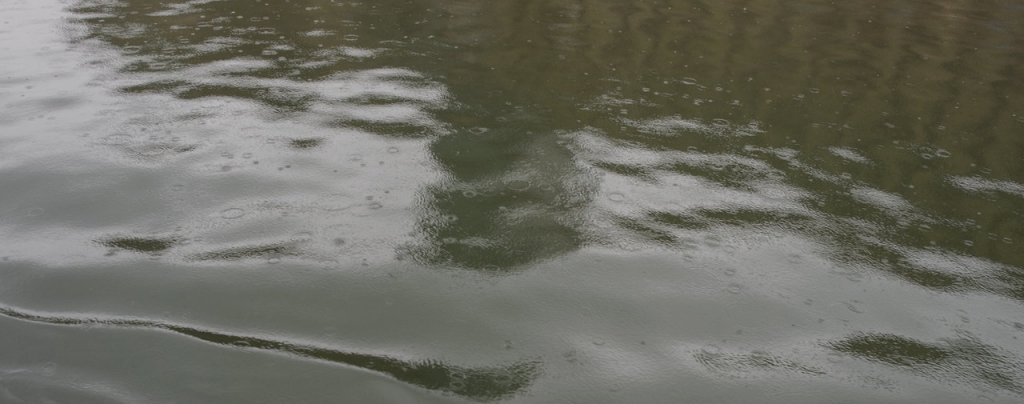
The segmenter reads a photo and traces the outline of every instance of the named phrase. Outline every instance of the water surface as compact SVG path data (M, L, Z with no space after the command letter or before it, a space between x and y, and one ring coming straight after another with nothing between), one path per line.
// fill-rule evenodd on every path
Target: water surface
M498 2L468 1L21 0L0 4L0 328L0 401L13 403L394 402L626 403L1019 402L1024 395L1024 62L1024 5L1018 1L656 1L602 0Z

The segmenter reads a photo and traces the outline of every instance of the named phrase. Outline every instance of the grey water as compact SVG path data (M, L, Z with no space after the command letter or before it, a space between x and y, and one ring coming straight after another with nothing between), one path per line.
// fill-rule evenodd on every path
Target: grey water
M603 0L495 1L464 0L5 0L0 3L0 403L1017 403L1024 399L1024 5L1018 0L763 1Z

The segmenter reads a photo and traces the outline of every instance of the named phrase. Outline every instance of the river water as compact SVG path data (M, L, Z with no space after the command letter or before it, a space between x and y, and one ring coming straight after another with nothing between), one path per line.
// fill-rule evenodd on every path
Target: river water
M0 7L0 403L460 403L915 403L1020 402L1024 396L1024 5L1018 0L763 1L601 0L502 1L432 0L341 2L330 0L4 0Z

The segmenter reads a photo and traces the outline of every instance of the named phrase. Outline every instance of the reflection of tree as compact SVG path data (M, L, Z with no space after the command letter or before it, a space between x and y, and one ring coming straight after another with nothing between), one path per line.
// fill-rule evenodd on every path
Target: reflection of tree
M986 385L1018 393L1024 393L1024 388L1020 381L1024 373L1021 358L1002 352L997 348L980 342L973 338L961 337L929 343L893 334L861 334L851 336L843 340L830 343L829 347L837 351L860 358L885 364L901 370L943 380L952 379L975 385Z
M557 142L557 135L546 125L514 118L519 122L493 125L489 128L475 127L458 130L432 143L430 149L437 162L449 172L450 180L428 187L420 222L420 230L426 239L426 245L412 246L408 253L422 262L493 271L510 269L542 259L553 257L578 249L584 241L580 232L583 210L594 187L573 163L571 153Z
M410 105L440 121L441 130L415 120L388 121L346 117L327 123L392 136L440 135L429 149L450 179L427 188L419 226L425 242L410 251L426 262L476 268L509 268L576 248L583 243L578 217L589 196L576 157L559 145L553 131L590 127L607 140L669 155L694 148L709 156L729 155L758 160L785 175L784 183L813 196L799 203L816 214L791 228L853 248L839 248L842 260L875 262L887 272L923 286L951 290L981 288L1019 298L1024 257L1012 241L1024 235L1017 197L970 194L951 186L947 176L971 177L982 168L1009 184L1024 182L1021 176L1020 98L1010 95L1023 92L1020 11L995 2L866 2L834 4L815 0L797 2L658 2L595 0L488 2L457 0L420 0L412 2L339 3L322 0L265 3L230 1L159 4L143 1L81 2L76 7L92 38L116 46L125 57L123 91L171 94L184 99L217 96L251 99L286 115L321 108ZM593 158L583 163L598 172L621 175L658 186L658 175L692 175L727 188L756 189L763 167L732 169L730 163L663 165ZM904 263L907 249L934 248L941 248L1005 265L988 279L932 271ZM396 66L423 76L389 77L380 86L402 85L406 93L370 92L332 101L316 90L342 73ZM739 140L680 130L665 134L642 129L643 124L673 117L705 124L722 120L726 129L757 121L768 130ZM681 212L657 211L618 219L619 226L663 245L672 240L672 225L657 221ZM851 184L901 198L924 214L906 218L851 197ZM711 207L715 215L684 211L689 221L750 227L748 210ZM431 86L444 88L447 104L408 96ZM837 148L859 152L868 164L852 164L828 151ZM863 229L832 218L870 223L879 242L864 242ZM925 161L919 157L939 147L953 152L950 159ZM927 237L915 231L920 217L932 217ZM956 221L970 215L969 226Z
M450 181L427 187L419 225L424 241L410 249L420 262L478 269L506 269L572 251L582 245L578 219L589 194L567 150L557 143L556 127L575 128L550 119L551 110L520 107L535 104L528 93L509 86L505 70L496 74L473 61L474 51L452 50L429 39L431 31L440 33L443 40L459 45L492 46L509 36L508 23L491 24L495 15L475 15L488 10L466 2L435 4L343 4L309 0L268 4L225 1L158 6L148 2L82 3L74 9L83 14L112 14L118 17L82 17L90 29L89 37L117 46L127 58L121 72L130 84L120 86L121 92L169 94L182 99L228 97L255 101L282 114L292 115L334 109L351 110L361 108L368 113L324 119L321 124L359 129L395 138L438 134L438 127L415 117L393 120L372 111L429 110L450 131L431 144L430 150L437 163L450 175ZM442 22L422 25L418 19L429 11L453 17ZM311 83L364 89L329 95ZM451 93L456 108L444 112L436 100L446 91ZM290 144L315 147L318 142L294 138ZM447 77L447 88L439 90L432 77ZM424 50L427 57L409 55ZM359 73L368 71L391 71L379 74Z

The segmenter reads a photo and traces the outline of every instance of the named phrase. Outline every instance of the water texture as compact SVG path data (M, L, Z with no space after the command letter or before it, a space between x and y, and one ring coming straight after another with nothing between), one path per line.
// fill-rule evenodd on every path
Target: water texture
M527 403L909 403L1020 402L1024 397L1024 21L1021 1L544 1L425 0L358 2L323 0L10 0L0 4L0 379L0 403L153 403L494 402Z

